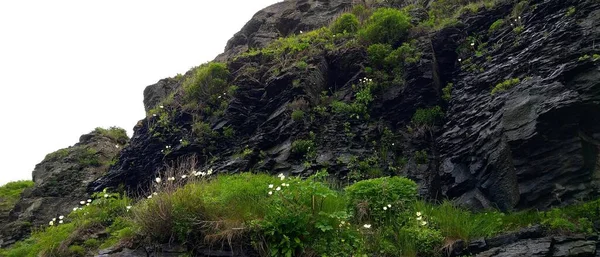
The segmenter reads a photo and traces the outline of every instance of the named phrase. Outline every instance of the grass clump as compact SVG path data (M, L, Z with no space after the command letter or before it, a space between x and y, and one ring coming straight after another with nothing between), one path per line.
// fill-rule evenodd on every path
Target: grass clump
M358 32L359 37L365 41L374 44L381 43L385 44L396 45L400 42L407 36L408 30L411 26L410 19L411 19L409 14L400 10L392 8L380 8L375 10L366 23Z
M521 82L519 78L512 78L514 79L509 79L497 84L492 90L491 93L491 95L493 95L497 93L503 92L513 87Z
M82 256L90 254L97 251L101 244L109 240L114 243L124 240L131 240L131 237L118 237L118 235L114 234L107 238L98 238L95 242L88 237L96 232L106 231L110 232L132 226L127 217L128 208L131 204L131 199L124 197L119 194L115 194L104 191L94 194L88 206L83 205L69 214L63 214L63 219L57 216L55 220L51 221L50 225L33 232L30 238L23 241L18 242L9 248L0 253L2 256L15 257L56 256ZM87 237L83 246L77 244L76 241L80 240ZM59 223L60 220L65 223Z
M355 33L359 28L359 21L355 14L349 13L344 13L339 17L335 20L331 26L331 29L332 33L337 34Z
M182 86L188 103L201 101L214 104L217 103L221 96L227 92L230 86L227 83L228 78L230 73L225 63L209 62L195 69L192 75L183 82Z
M499 19L490 25L490 26L488 30L489 33L491 33L498 30L499 29L504 26L505 22L504 19Z
M293 120L297 122L303 120L305 115L304 111L300 110L294 110L291 115L292 119Z
M119 143L120 144L126 144L129 139L129 138L126 131L127 130L117 127L114 126L107 129L99 127L98 127L93 131L107 137Z
M412 124L423 127L430 127L435 125L441 121L444 117L444 113L439 105L433 107L421 109L417 109L413 116L411 120Z
M14 182L10 182L0 187L0 213L10 211L14 207L15 203L19 200L21 193L25 190L34 186L34 181L16 181Z

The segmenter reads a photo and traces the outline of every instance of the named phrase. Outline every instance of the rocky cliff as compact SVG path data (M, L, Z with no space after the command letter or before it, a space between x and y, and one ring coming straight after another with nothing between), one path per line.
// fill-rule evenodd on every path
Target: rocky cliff
M293 36L301 37L306 31L329 25L334 18L352 6L351 1L312 1L288 0L262 10L228 42L225 53L216 59L225 63L228 71L226 82L237 87L235 93L219 95L218 106L205 101L196 102L200 107L185 106L185 82L195 75L192 70L180 78L165 79L145 90L145 103L149 115L134 128L134 137L107 174L90 185L90 191L124 184L130 191L149 183L165 166L187 156L198 156L202 163L197 169L227 173L258 171L306 176L324 167L344 181L384 175L401 175L410 177L419 183L421 196L438 199L447 197L472 208L526 209L562 205L597 196L600 177L600 45L600 3L594 0L569 1L539 0L523 2L501 1L492 6L461 14L455 22L436 29L425 29L418 25L427 19L427 13L420 7L409 8L413 26L408 37L419 52L418 60L405 63L400 78L387 80L388 86L375 90L366 115L351 115L337 110L333 103L354 103L357 97L356 89L363 78L376 76L365 46L348 37L323 36L328 42L312 41L310 47L294 54L285 53L277 58L253 49L267 47L280 37ZM445 113L443 120L428 127L417 126L413 117L420 110L431 110L438 105ZM304 151L298 151L299 143L305 143Z
M0 224L0 249L28 236L32 229L47 225L51 220L70 213L73 208L81 206L80 201L86 201L89 196L86 190L88 184L106 173L108 167L121 149L128 141L124 130L113 128L109 130L99 129L81 136L79 142L70 147L62 149L47 155L43 161L37 165L33 171L34 186L22 193L21 197L10 212L9 217Z

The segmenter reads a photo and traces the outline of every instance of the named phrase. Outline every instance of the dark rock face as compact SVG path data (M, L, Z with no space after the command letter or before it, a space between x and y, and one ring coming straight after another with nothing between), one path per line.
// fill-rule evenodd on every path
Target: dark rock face
M438 140L441 162L440 174L443 193L452 198L458 198L465 204L476 208L492 206L503 209L536 207L540 208L567 203L597 195L599 178L600 101L600 69L597 64L578 60L583 53L594 50L594 41L600 39L598 2L591 1L571 2L549 1L539 1L535 9L522 14L524 31L517 36L509 26L489 36L487 42L496 44L488 49L490 58L473 58L473 63L482 68L480 72L459 71L451 67L461 64L440 65L441 73L448 74L446 80L455 84L444 127ZM480 15L488 18L472 17L470 23L463 28L446 30L434 43L435 50L443 55L439 60L449 62L451 53L443 49L452 48L457 44L452 40L462 33L470 34L485 30L496 17L506 15L495 10ZM506 92L493 95L489 93L492 86L511 78L522 78L522 82ZM578 4L580 12L572 16L565 15L566 8L572 4Z
M95 132L81 136L80 142L71 147L63 149L49 155L40 163L36 166L33 172L34 187L25 191L10 213L8 220L3 220L0 224L0 247L4 247L26 237L30 232L31 228L42 226L47 226L49 221L61 215L66 216L74 207L78 207L80 201L88 199L87 185L103 175L107 169L107 163L115 157L122 147L121 143Z
M143 93L144 97L144 103L145 111L147 112L153 108L154 108L163 100L173 92L179 85L177 80L170 78L160 80L160 81L155 84L146 87Z
M310 31L328 25L336 15L350 8L353 1L349 0L287 0L275 4L264 9L255 14L251 20L237 33L227 43L224 53L218 56L216 60L224 62L249 49L265 47L276 38L288 36L292 34L297 34L303 31Z
M134 136L109 173L90 185L90 191L123 184L132 192L148 184L165 166L183 157L195 155L200 159L198 169L230 173L253 170L306 176L323 167L345 181L352 170L352 160L366 161L375 158L379 163L369 165L383 169L394 166L383 175L402 175L418 181L422 196L433 198L447 197L473 209L496 208L504 210L532 208L546 208L598 196L600 177L600 62L579 57L598 52L596 43L600 38L600 4L596 1L547 1L531 1L519 17L512 17L514 3L500 3L492 9L462 16L459 24L417 37L417 46L423 54L419 62L405 66L404 82L375 93L368 121L331 114L310 113L310 117L300 121L291 120L290 103L305 102L309 109L319 105L323 90L327 99L349 102L352 98L352 85L365 76L364 68L369 65L365 49L359 46L310 53L306 55L307 70L282 64L263 56L232 58L249 48L263 47L275 38L322 26L351 4L344 1L284 1L259 12L228 44L226 52L216 60L226 61L231 74L228 83L240 87L221 117L202 117L217 133L230 126L236 132L233 138L219 138L209 144L194 142L185 146L179 140L194 138L192 115L175 107L166 107L171 114L172 129L156 131L152 125L159 122L159 117L147 117L136 126ZM434 128L430 135L416 133L407 128L416 109L440 105L446 110L445 122ZM292 141L312 137L317 149L314 159L307 161L291 153ZM147 109L178 85L162 81L148 89ZM494 32L487 29L499 18L517 18L516 25L522 25L522 33L507 24ZM513 88L491 95L492 87L514 77L520 80ZM394 132L384 156L380 147L386 128ZM454 84L450 102L441 100L442 89L448 82ZM416 151L427 153L426 162L416 160ZM572 15L564 14L571 5L578 10ZM247 156L239 154L247 149L252 151ZM169 88L164 94L156 88Z

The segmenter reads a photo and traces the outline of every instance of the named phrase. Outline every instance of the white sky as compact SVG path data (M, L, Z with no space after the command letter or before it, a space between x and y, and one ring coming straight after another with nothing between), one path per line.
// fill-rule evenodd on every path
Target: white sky
M10 181L31 178L31 172L47 153L75 144L81 135L89 132L96 127L120 126L128 130L130 137L135 123L144 117L143 100L143 88L163 78L186 72L190 68L210 60L223 51L226 43L258 10L280 1L276 0L189 0L150 1L146 0L13 0L0 0L0 137L0 185Z

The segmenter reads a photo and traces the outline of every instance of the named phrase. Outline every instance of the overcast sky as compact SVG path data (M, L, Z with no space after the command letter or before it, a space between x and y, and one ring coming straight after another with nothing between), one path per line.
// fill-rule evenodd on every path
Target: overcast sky
M99 1L81 0L22 0L8 1L1 0L0 5L0 125L0 185L16 180L31 179L31 172L47 153L75 144L81 135L89 132L96 127L121 126L131 132L136 122L144 117L143 100L143 88L163 78L173 76L212 59L223 50L228 39L236 32L259 10L279 0L220 0L216 1L198 0L193 1L106 0Z

